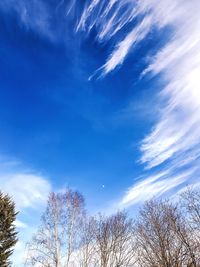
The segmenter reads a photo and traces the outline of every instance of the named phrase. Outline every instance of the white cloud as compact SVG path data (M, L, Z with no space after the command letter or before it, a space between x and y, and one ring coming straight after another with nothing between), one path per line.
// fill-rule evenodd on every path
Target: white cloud
M46 202L47 196L51 190L51 186L48 180L47 180L43 177L42 176L30 173L13 173L9 174L0 174L0 184L1 190L10 194L13 198L15 202L18 209L31 208L37 208L39 204L40 205Z
M103 10L100 12L99 16L93 19L94 15L100 8L99 1L93 1L93 6L91 12L87 12L82 30L90 31L91 27L95 27L97 31L97 40L107 42L115 35L115 45L106 62L99 70L105 75L112 71L117 67L121 65L137 43L143 40L154 28L160 31L166 26L171 30L171 34L164 47L157 51L155 55L149 59L147 68L142 73L142 77L145 75L159 75L167 85L160 89L159 100L160 104L159 115L150 132L141 142L141 158L140 162L143 163L146 169L152 169L156 167L162 168L166 162L171 174L166 178L163 177L156 181L151 182L152 176L144 178L141 182L132 187L124 196L122 203L134 203L146 199L146 195L151 196L160 194L179 185L182 181L193 182L200 172L199 162L200 152L200 38L200 15L199 17L200 4L199 0L184 1L180 0L160 0L118 1L110 0ZM117 35L120 30L122 31L127 24L132 22L136 18L138 22L132 24L132 30L130 23L129 32L125 31L124 35ZM195 175L183 170L196 167Z
M39 174L34 171L30 170L23 164L18 160L9 158L4 156L0 156L0 188L4 193L8 193L13 199L16 205L16 209L19 213L15 222L16 227L18 232L18 241L15 247L14 253L12 257L13 264L12 265L17 267L23 266L25 258L25 251L26 243L31 239L32 235L35 231L41 215L46 203L48 195L52 188L50 181L45 177Z
M18 21L18 27L25 28L26 31L34 31L36 34L46 38L53 43L62 42L66 43L68 36L67 32L71 31L71 27L69 27L68 20L73 18L76 12L75 13L76 0L60 0L52 2L51 1L41 0L37 1L33 0L26 1L28 0L0 0L0 12L6 13L4 15L9 17L9 14L15 15ZM61 20L58 25L57 20Z
M122 1L110 0L105 2L104 0L95 0L90 2L83 12L76 29L90 32L94 26L97 30L97 39L100 41L108 41L121 30L128 24L139 18L138 23L134 23L130 31L125 30L125 37L118 36L113 50L106 62L100 69L104 75L115 69L117 66L121 65L132 48L133 45L138 43L143 40L148 33L150 33L153 27L160 29L168 25L173 26L174 22L181 23L180 19L187 11L188 4L182 5L181 0L175 0L177 1L169 0L165 1L165 0L158 1L154 0L142 0L136 1L126 0Z
M19 1L15 0L1 0L0 3L0 9L5 12L7 13L11 12L15 12L21 24L22 23L28 30L30 29L35 31L53 40L55 39L55 37L50 27L50 16L48 6L45 2L46 1L27 1L23 0Z
M145 179L143 179L134 185L130 188L128 190L125 194L121 200L119 204L119 207L123 208L132 205L140 203L145 201L154 197L158 197L171 190L176 189L176 187L182 185L188 178L192 173L193 175L193 170L189 170L191 171L186 171L177 175L171 175L171 173L167 171L159 173L160 174L154 175L153 175Z
M85 26L86 22L91 14L95 8L100 2L102 0L93 0L95 1L90 1L92 2L88 5L89 6L85 8L79 22L77 26L77 32L80 28L85 29L86 25ZM92 27L95 23L94 19L92 25L90 25L90 30Z
M118 65L121 65L124 61L128 53L134 44L136 44L145 38L151 26L152 17L148 16L143 19L143 20L140 24L133 29L122 41L118 43L116 48L107 61L102 67L102 71L103 75L104 75L110 72L115 69Z
M162 90L160 94L160 101L163 104L158 121L154 126L150 134L145 137L142 143L141 148L142 155L141 162L146 164L147 168L150 169L168 161L170 167L179 172L181 166L189 167L196 166L196 174L187 174L187 183L194 183L194 178L198 179L198 173L200 173L199 163L198 159L200 154L200 92L199 88L200 80L200 19L199 15L200 1L186 1L181 3L175 0L176 7L169 10L166 6L166 13L169 17L168 21L172 24L174 29L172 40L167 43L164 48L157 52L150 63L148 67L144 72L146 74L150 72L154 75L162 74L167 84ZM169 4L171 1L164 1Z
M15 226L18 228L23 228L23 229L28 227L29 226L25 223L17 219L15 222Z

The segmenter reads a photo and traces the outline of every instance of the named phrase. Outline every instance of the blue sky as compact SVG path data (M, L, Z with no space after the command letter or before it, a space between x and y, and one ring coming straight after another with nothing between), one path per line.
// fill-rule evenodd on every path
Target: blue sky
M199 186L200 122L200 95L199 91L200 49L200 21L198 11L200 7L199 1L162 0L124 1L117 0L69 1L48 0L29 1L4 0L0 2L0 165L0 185L2 189L9 192L15 200L20 213L17 223L20 230L20 242L17 247L18 252L23 250L24 243L31 235L45 203L49 190L59 191L68 186L81 191L86 198L88 210L92 213L100 211L110 212L120 208L128 208L132 211L145 200L154 196L174 196L188 184Z

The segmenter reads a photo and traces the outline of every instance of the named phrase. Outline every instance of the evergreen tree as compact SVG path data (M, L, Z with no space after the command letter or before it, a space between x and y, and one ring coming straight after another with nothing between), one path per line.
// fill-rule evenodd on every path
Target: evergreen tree
M16 213L15 209L15 205L11 198L6 194L5 194L0 191L0 266L3 267L7 267L11 265L9 258L13 252L13 248L17 241L17 234L14 223L16 218L17 213Z

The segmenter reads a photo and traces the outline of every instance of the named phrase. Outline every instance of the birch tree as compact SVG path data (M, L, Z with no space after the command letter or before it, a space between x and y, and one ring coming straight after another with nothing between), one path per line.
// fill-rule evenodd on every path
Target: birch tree
M84 214L84 198L79 192L68 189L63 193L51 193L48 198L47 207L41 219L41 224L38 229L38 230L34 235L31 242L28 245L28 253L26 262L25 266L53 267L69 267L71 258L73 253L78 247L78 232L80 228Z

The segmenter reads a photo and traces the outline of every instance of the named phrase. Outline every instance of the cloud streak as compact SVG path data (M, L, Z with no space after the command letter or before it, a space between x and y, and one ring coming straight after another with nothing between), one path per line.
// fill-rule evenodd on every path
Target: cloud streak
M107 61L102 67L102 74L103 76L114 70L115 68L123 63L126 57L133 45L134 43L135 45L139 42L145 38L148 33L151 26L151 22L152 18L150 16L146 16L140 24L135 27L120 43L118 43L116 48Z
M169 191L174 189L184 183L193 172L192 170L175 175L170 174L172 173L164 172L160 172L159 174L150 176L146 178L144 178L139 182L129 189L127 191L124 196L121 200L118 207L122 208L144 202L145 201L149 199L154 197L158 197Z
M78 25L78 28L89 32L94 26L97 31L97 39L101 42L113 42L113 36L115 36L115 44L113 49L106 62L98 71L101 71L101 76L105 76L123 64L124 61L134 49L136 45L146 38L149 33L154 29L161 31L168 26L171 35L164 46L160 49L150 58L148 58L148 65L141 74L141 77L148 76L159 76L167 86L162 87L159 93L158 97L160 104L159 116L149 134L142 140L140 148L141 153L141 157L140 161L151 174L138 183L134 184L126 193L121 202L124 205L134 204L141 200L145 200L147 196L151 197L156 194L158 195L187 182L193 182L198 176L200 172L199 164L200 150L200 62L200 15L199 17L200 3L198 0L187 1L175 0L164 0L158 1L154 0L128 1L110 1L102 8L99 16L92 20L94 16L100 9L100 1L92 1L90 5L85 9ZM158 169L169 168L169 173L166 178L162 176L162 171L158 171ZM129 31L125 30L127 25L129 25ZM159 175L159 179L154 180ZM119 34L123 32L124 30L125 34ZM194 166L197 166L194 172Z

